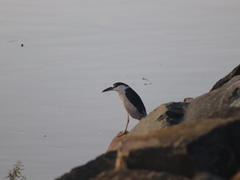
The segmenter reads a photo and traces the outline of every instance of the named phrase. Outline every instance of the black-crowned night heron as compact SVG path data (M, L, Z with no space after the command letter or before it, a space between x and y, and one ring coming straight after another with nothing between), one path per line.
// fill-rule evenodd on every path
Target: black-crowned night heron
M147 115L145 107L141 99L137 93L130 87L128 85L121 82L114 83L111 87L107 88L101 92L112 91L116 91L121 99L126 110L127 116L127 122L126 127L123 133L123 134L127 133L127 130L130 119L129 120L129 116L130 114L132 118L140 120Z

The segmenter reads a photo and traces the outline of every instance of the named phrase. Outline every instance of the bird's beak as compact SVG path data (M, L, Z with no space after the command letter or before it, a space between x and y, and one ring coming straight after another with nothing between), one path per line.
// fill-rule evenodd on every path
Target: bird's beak
M110 88L107 88L101 92L103 92L112 91L113 89L113 87L108 87Z

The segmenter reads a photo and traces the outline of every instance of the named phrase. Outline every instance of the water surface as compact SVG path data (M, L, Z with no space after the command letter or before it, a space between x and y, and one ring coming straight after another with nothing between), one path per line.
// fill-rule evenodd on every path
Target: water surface
M125 127L126 117L123 107L115 92L101 93L103 89L118 81L126 82L141 96L149 113L161 104L173 101L181 101L186 97L196 97L210 90L214 83L228 73L239 64L240 54L240 2L236 0L226 1L221 0L205 1L154 1L98 0L60 0L56 1L46 0L35 2L27 0L3 0L1 4L0 63L0 105L1 109L0 118L0 179L4 178L17 160L21 161L25 167L24 173L27 179L39 180L56 178L76 166L81 165L94 158L106 150L112 138ZM129 130L136 124L137 120L130 120Z

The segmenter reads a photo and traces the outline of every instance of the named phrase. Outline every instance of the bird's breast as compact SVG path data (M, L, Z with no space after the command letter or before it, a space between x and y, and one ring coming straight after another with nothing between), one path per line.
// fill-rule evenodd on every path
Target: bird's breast
M134 106L133 105L127 98L125 95L123 95L119 94L119 96L121 100L122 101L124 106L126 110L130 115L132 118L140 120L141 119L145 116L144 115L138 112L137 108Z

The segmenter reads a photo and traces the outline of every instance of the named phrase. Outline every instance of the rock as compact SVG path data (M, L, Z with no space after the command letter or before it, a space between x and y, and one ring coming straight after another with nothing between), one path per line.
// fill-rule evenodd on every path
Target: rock
M124 179L133 180L169 180L219 180L228 179L235 180L240 179L240 172L237 171L240 169L240 72L240 65L231 72L215 84L210 92L196 98L185 98L184 102L173 102L161 105L139 122L128 134L120 135L121 132L113 139L106 153L100 156L84 165L75 168L58 179L59 180L120 180Z
M217 82L215 84L210 91L212 91L220 87L231 79L235 76L240 75L240 65L237 66L237 67L233 69L230 73L223 78L221 79Z
M189 180L189 178L178 176L163 172L159 172L144 170L129 170L125 169L127 170L118 170L120 171L115 170L104 172L103 172L97 176L98 177L91 179L94 180L133 180Z
M224 180L226 179L219 176L213 175L215 174L204 173L200 173L196 175L193 179L194 180Z
M106 171L101 173L96 177L90 180L125 180L123 179L132 180L189 180L191 179L183 176L174 175L169 173L164 172L160 172L145 170L130 170L127 169L123 170L116 170ZM195 180L225 180L225 179L220 177L213 174L205 173L199 173L192 179Z
M188 103L192 102L194 98L190 97L185 97L187 98L184 98L183 102L188 102Z
M230 106L231 107L240 107L240 99L238 99L234 101Z
M140 135L130 136L123 140L117 152L116 169L142 169L163 172L167 172L172 174L184 176L192 179L197 173L206 172L225 178L229 178L235 174L240 166L240 117L237 118L219 119L205 119L177 125L147 133L144 133Z
M232 117L240 117L240 107L230 107L228 108L223 108L217 111L212 113L209 117L210 118L220 118L224 119Z
M200 96L194 99L189 105L186 111L186 113L184 117L184 122L187 122L206 118L212 114L213 112L221 110L223 108L227 108L231 106L232 103L235 107L237 103L235 104L233 103L238 101L239 101L240 97L240 75L237 76L235 76L230 80L226 83L214 90Z
M137 135L128 136L121 142L118 150L116 160L116 151L109 152L82 166L75 168L68 173L62 176L59 180L91 180L130 179L128 180L143 179L160 179L165 180L170 179L174 180L183 179L205 180L212 179L221 180L224 178L229 178L235 175L240 166L240 117L235 108L236 115L232 118L222 119L206 119L180 124L163 129Z
M230 179L233 180L240 180L240 171L239 171Z
M177 124L181 122L184 115L186 109L189 104L190 103L178 102L170 102L172 103L163 104L150 113L144 118L130 131L129 135L140 134L138 133L149 132L155 130L160 129L173 125Z
M181 122L186 109L189 103L179 102L172 102L170 103L164 104L160 106L150 113L137 124L129 133L122 136L120 136L122 132L120 132L115 136L110 145L107 151L107 152L116 150L118 146L119 142L120 142L125 138L130 135L139 134L139 133L148 132L155 130L164 128L173 125L177 124Z
M88 180L96 176L101 172L109 170L114 169L115 162L116 156L116 151L113 151L102 155L98 157L94 160L89 162L85 165L77 167L71 170L70 172L65 174L57 180Z
M119 132L113 139L109 146L109 147L106 152L113 151L115 151L117 149L119 142L125 138L128 134L129 132L123 135L121 134L124 132Z

